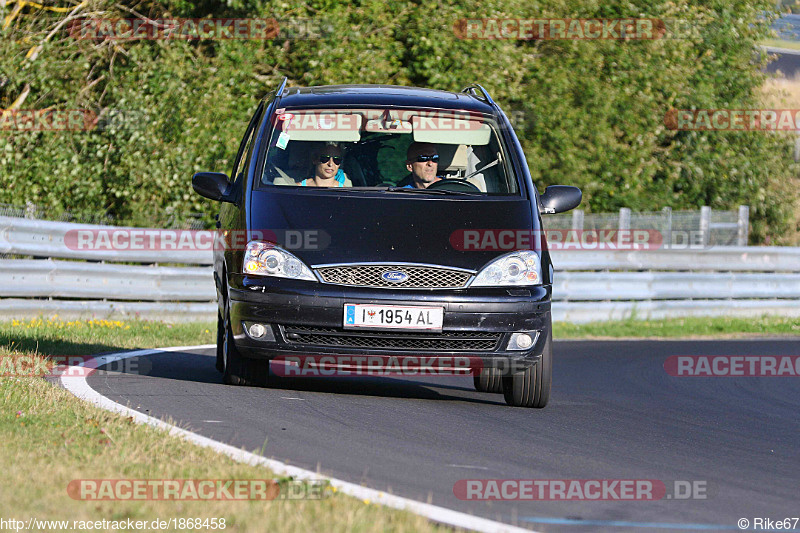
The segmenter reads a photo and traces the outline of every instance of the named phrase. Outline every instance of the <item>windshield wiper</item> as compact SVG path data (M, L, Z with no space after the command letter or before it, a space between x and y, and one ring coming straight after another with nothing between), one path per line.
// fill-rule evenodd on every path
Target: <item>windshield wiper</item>
M428 194L451 195L462 195L471 196L480 195L480 193L474 193L462 191L457 191L441 189L436 189L432 190L428 189L423 189L404 187L389 187L385 189L388 192L400 192L416 194Z

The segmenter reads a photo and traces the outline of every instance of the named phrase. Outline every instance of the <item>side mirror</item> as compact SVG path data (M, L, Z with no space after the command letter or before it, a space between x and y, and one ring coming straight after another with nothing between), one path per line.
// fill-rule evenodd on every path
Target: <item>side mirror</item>
M193 175L192 180L192 186L195 192L204 197L215 201L232 202L228 195L232 186L226 174L213 172L201 172Z
M568 211L577 207L581 203L582 197L582 193L579 188L571 186L557 185L546 187L545 193L540 196L542 207L541 212L545 214L554 214Z

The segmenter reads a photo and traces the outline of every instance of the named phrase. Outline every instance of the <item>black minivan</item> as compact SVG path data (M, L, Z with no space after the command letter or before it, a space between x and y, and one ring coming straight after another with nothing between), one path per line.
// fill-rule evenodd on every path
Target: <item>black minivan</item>
M503 393L509 406L544 407L549 400L552 371L551 295L553 268L541 230L541 214L562 212L580 205L581 190L567 186L550 186L541 196L533 184L521 146L505 114L480 85L470 85L459 93L385 85L352 85L294 88L284 82L274 95L262 101L249 123L234 164L232 179L221 173L198 173L192 178L195 191L204 197L222 202L217 225L224 246L214 247L214 275L218 296L217 366L227 384L268 386L277 361L290 361L295 356L325 356L329 366L345 368L357 356L392 358L415 356L417 361L466 361L478 391Z

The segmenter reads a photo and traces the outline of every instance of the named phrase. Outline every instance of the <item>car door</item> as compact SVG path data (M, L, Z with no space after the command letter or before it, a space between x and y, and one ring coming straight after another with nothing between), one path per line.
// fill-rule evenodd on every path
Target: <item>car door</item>
M242 214L243 193L245 189L244 184L252 152L257 127L260 121L264 108L263 100L259 105L252 117L240 144L230 178L232 182L232 194L235 199L235 203L221 202L220 212L218 216L217 231L230 231L237 232L245 229ZM226 290L221 284L228 272L226 265L231 263L231 253L236 253L235 247L227 246L225 250L215 246L214 260L215 279L218 291ZM227 239L227 242L238 242L238 239ZM217 298L222 308L222 299Z

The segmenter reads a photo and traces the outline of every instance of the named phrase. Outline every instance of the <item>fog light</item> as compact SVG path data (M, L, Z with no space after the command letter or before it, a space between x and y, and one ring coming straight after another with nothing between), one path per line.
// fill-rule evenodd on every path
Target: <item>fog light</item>
M266 333L266 328L261 324L256 323L251 325L249 329L250 335L255 338L259 338L263 337Z
M529 333L525 332L517 332L512 334L508 344L508 350L526 350L532 347L538 337L538 332L533 332Z
M521 334L516 337L516 344L519 348L523 349L527 349L532 345L532 341L531 337L527 334Z
M244 325L248 335L253 339L264 341L274 341L275 339L271 326L269 324L253 323L246 323Z

